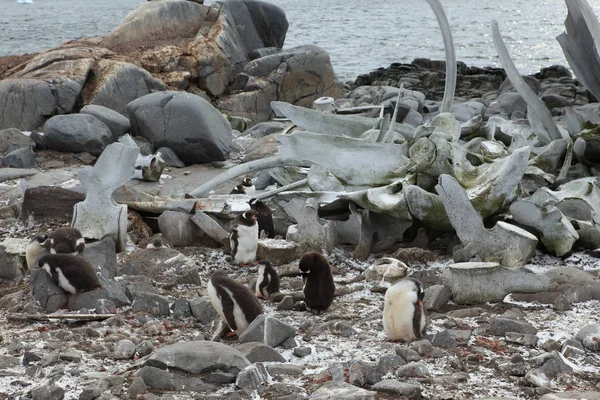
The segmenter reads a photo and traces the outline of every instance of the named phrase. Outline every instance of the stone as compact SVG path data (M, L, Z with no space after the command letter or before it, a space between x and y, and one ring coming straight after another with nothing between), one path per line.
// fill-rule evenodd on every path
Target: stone
M230 373L226 373L218 370L203 376L203 380L207 382L214 383L223 384L234 383L236 380L236 375Z
M394 258L387 257L383 257L371 264L365 272L365 280L372 282L380 282L384 281L389 283L393 283L407 276L410 270L405 263Z
M299 376L303 375L304 370L304 366L283 363L279 362L274 363L270 363L266 364L266 368L270 375L272 375L276 377L281 376L289 376L287 375L295 376Z
M551 379L555 379L557 377L561 374L569 373L573 373L573 368L565 363L562 358L557 351L552 351L554 352L544 354L539 357L544 357L539 361L543 364L537 369L547 377Z
M118 342L115 347L115 350L113 355L114 359L118 360L131 359L135 353L136 348L135 344L131 340L127 339L123 339Z
M264 365L261 363L253 364L248 366L238 373L235 384L238 388L251 390L255 390L268 381L269 375L266 370Z
M110 236L115 240L117 251L125 250L127 235L127 205L117 205L112 197L115 190L124 185L133 175L135 161L139 153L139 148L125 146L119 143L112 143L103 151L93 168L89 166L83 168L79 173L79 180L86 189L86 198L83 202L76 204L73 219L73 227L78 228L84 237L100 240Z
M157 182L159 181L165 166L165 163L160 154L153 154L145 155L141 154L141 149L137 157L134 166L134 178L144 181L153 182ZM119 137L118 142L129 147L139 147L129 134Z
M300 251L299 247L296 243L287 241L282 239L261 239L258 241L257 254L257 260L268 260L272 265L277 266L287 264L292 262L300 256Z
M201 163L225 160L231 149L232 135L230 123L208 102L199 96L183 92L165 91L151 94L138 98L127 105L127 110L131 123L132 134L144 137L157 148L165 146L171 148L184 163Z
M260 342L272 347L276 347L281 344L287 339L296 335L296 328L291 325L278 320L276 318L262 314L255 319L239 337L239 343L254 342Z
M595 282L594 276L588 272L574 267L564 266L559 267L561 268L553 268L544 274L544 275L549 277L559 284L586 285Z
M294 305L294 298L291 296L284 296L281 300L276 307L277 311L288 311L293 309Z
M167 210L162 213L158 219L159 228L164 238L175 247L185 247L200 243L206 236L191 219L191 215L187 213Z
M561 400L559 399L571 400L575 399L580 400L600 400L600 392L597 391L593 392L571 391L566 392L556 392L545 394L539 400Z
M31 217L36 221L53 220L68 221L72 220L75 205L85 199L85 195L74 191L58 187L48 186L37 186L39 187L29 188L25 190L21 207L20 219L24 221Z
M30 273L30 285L36 299L44 310L51 313L65 307L67 303L67 296L65 292L57 286L47 272L41 269L33 269Z
M289 122L281 121L266 121L264 122L260 122L251 127L244 132L245 135L249 135L254 138L260 138L284 131L287 128L291 126Z
M358 388L345 382L333 380L325 383L319 387L316 391L311 394L308 400L361 400L376 399L376 392Z
M32 400L62 400L65 395L65 390L59 386L53 385L43 385L35 388L31 390L31 396Z
M204 325L212 323L219 318L219 315L212 304L208 296L203 296L205 297L196 298L189 301L191 312L193 316L200 324Z
M205 213L197 210L194 215L191 216L190 219L198 228L216 242L224 246L226 250L230 247L229 237L229 233L212 217Z
M509 332L513 332L533 335L537 334L537 329L533 326L526 322L508 318L495 318L491 320L489 331L493 335L500 336L504 336Z
M405 347L400 347L396 349L396 354L401 357L407 362L413 362L418 361L422 358L421 357L417 351L411 348Z
M129 396L133 398L138 398L136 397L142 395L147 392L147 387L144 381L141 377L138 376L133 378L129 384L128 391Z
M377 369L378 373L382 376L386 375L390 372L395 372L397 369L399 367L406 364L406 362L403 358L398 355L384 355L379 358L377 365Z
M442 283L451 290L453 301L458 304L483 304L487 302L500 302L509 294L514 292L521 293L534 293L552 290L556 285L550 278L536 274L524 268L505 268L496 263L469 262L453 264L442 273Z
M149 366L146 365L139 369L134 376L142 379L146 387L157 390L170 390L168 391L181 390L183 387L183 380L180 376L165 369Z
M446 329L439 332L430 335L426 335L426 338L428 338L434 346L442 348L453 348L458 347L459 343L457 342L449 331ZM469 334L470 337L470 331Z
M381 380L381 376L377 369L375 365L361 361L352 361L348 368L348 382L358 387L363 387L366 385L373 385Z
M289 226L286 235L286 240L295 242L313 249L320 251L324 249L331 251L335 245L335 231L333 222L322 220L318 217L318 204L316 199L309 199L305 201L298 199L293 199L283 207L286 213L295 220L298 224Z
M538 337L534 334L521 333L513 332L505 332L505 340L508 342L516 343L530 347L535 347L538 341Z
M580 329L578 333L574 336L576 340L582 343L583 347L589 350L594 351L600 351L600 324L590 324Z
M113 279L117 274L118 267L116 253L116 241L111 237L106 237L99 241L86 244L85 250L82 254L83 258L87 261L106 279Z
M420 385L416 384L401 382L397 380L393 379L386 379L377 383L370 388L377 392L389 393L393 395L404 396L410 400L415 399L421 399L421 389Z
M401 366L396 370L395 375L398 377L422 377L429 376L430 373L425 363L421 362L409 362L409 363Z
M7 129L0 129L0 154L5 154L11 145L16 145L20 148L35 148L36 144L33 139L19 130L15 128L11 128Z
M153 344L150 340L143 340L137 345L135 350L138 356L140 357L144 357L150 354L154 351L155 348Z
M181 168L185 167L185 165L179 158L175 152L169 147L164 146L157 149L156 153L160 153L161 156L164 161L166 166Z
M151 355L144 363L145 366L152 366L163 369L170 368L175 368L192 374L196 374L218 370L234 373L235 374L251 364L241 352L233 348L222 343L207 341L191 341L167 345L160 348Z
M88 114L94 116L108 127L112 134L112 141L116 141L116 140L130 131L130 123L128 118L117 112L109 108L100 105L88 104L80 110L80 114Z
M177 299L171 306L173 314L173 318L178 319L184 319L192 316L191 311L190 304L187 299Z
M165 297L157 294L144 292L136 292L133 302L133 311L144 311L156 316L166 317L170 316L170 311L169 300Z
M119 283L100 278L102 288L91 291L74 294L68 296L67 309L74 311L84 309L95 309L97 304L100 299L104 299L112 301L117 307L131 305L130 301L122 287Z
M234 347L238 350L252 363L263 362L286 362L285 358L281 354L271 347L259 342L247 342Z
M123 256L120 260L121 267L118 272L118 275L142 275L152 279L157 279L164 275L168 269L177 274L187 271L195 266L194 262L190 258L185 256L175 249L167 248L160 249L137 249Z
M10 281L23 275L22 271L23 265L18 258L7 254L6 250L4 246L0 246L0 280L6 280Z
M81 361L82 359L82 353L79 351L73 349L69 349L65 351L61 351L59 355L59 359L69 362L73 362L77 363Z
M447 304L450 300L452 295L451 291L444 285L433 285L425 289L425 296L424 294L423 304L426 310L439 310L442 306Z
M300 358L303 358L311 354L312 354L312 350L310 347L304 346L297 346L299 347L295 347L293 351L293 355Z
M58 151L75 153L86 152L98 156L109 144L113 142L113 137L109 128L102 122L93 116L85 114L70 114L68 115L57 115L49 119L44 126L44 136L49 149Z
M0 158L3 167L22 168L36 168L37 164L34 151L29 147L25 148L20 148L12 151L4 156Z
M19 357L15 357L2 355L1 357L0 355L0 369L3 369L2 370L11 368L18 367L21 365L21 361Z

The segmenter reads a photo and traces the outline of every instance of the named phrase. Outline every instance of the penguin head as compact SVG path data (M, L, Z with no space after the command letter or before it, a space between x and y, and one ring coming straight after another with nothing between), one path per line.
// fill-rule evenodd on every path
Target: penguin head
M159 249L163 247L163 243L161 238L157 237L151 241L152 248Z
M273 268L272 265L269 261L263 260L259 260L256 262L256 266L257 264L259 268L259 271L264 270L262 271L274 269Z
M411 282L413 287L412 289L417 295L417 304L421 306L424 299L424 289L422 284L419 280L412 278L408 277L410 278L405 278L406 280Z
M251 178L246 178L242 181L242 185L248 187L253 186L253 182L252 182Z
M239 192L245 194L245 186L241 184L239 185L237 185L236 188Z
M51 275L52 275L53 264L49 263L47 255L39 258L37 261L36 267L44 270Z
M318 253L305 253L302 257L299 263L299 273L302 277L304 284L311 272L311 269L318 263L319 257L323 256Z
M44 234L38 234L33 238L31 242L36 242L42 245L45 243L48 238L48 235Z
M256 220L256 214L254 211L250 210L249 211L245 211L242 215L242 219L250 223L254 223Z
M260 200L256 199L257 198L253 198L251 199L247 202L251 207L257 205Z

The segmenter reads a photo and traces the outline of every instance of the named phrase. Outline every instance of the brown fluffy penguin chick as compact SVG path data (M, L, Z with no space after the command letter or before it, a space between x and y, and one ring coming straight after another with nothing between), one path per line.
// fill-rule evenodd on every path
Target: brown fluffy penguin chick
M239 335L249 326L251 322L264 312L261 304L250 289L244 285L230 278L225 271L219 270L213 273L208 284L208 294L212 304L215 309L220 315L230 331L226 336Z
M275 232L272 214L272 211L269 206L260 200L253 198L248 202L251 209L255 212L258 224L259 234L263 231L265 232L268 238L275 238Z
M56 284L62 289L67 292L73 294L90 291L102 287L99 281L95 271L91 264L81 257L76 256L69 254L48 254L39 258L37 265L48 273Z
M44 245L52 254L70 254L74 255L81 254L85 248L85 241L82 235L78 229L70 227L63 227L57 229L50 234Z
M279 276L276 270L269 261L262 260L258 262L258 275L255 287L255 292L257 297L270 299L272 295L279 292L280 288L280 281Z
M157 234L149 238L141 240L138 245L139 248L144 249L144 248L151 249L171 248L173 247L167 240L163 238L161 234Z
M329 308L333 301L335 289L335 286L330 266L324 256L319 253L312 252L310 253L305 253L302 257L299 264L299 271L302 276L304 284L303 292L305 297L305 303L308 310L319 314Z

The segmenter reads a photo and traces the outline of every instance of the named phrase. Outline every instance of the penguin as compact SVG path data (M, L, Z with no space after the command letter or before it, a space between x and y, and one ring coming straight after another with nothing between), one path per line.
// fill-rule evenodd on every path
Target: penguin
M279 292L280 286L280 282L279 277L277 272L270 262L264 260L258 262L258 276L255 288L255 292L257 297L262 298L268 298L275 293Z
M248 203L252 209L256 214L258 224L259 236L263 230L269 238L275 238L275 231L273 222L272 213L270 207L260 200L252 198Z
M171 248L173 247L167 240L163 238L161 234L156 235L151 237L143 240L138 244L138 247L144 249L144 248L148 249L152 249Z
M243 187L244 185L245 193L248 194L252 194L256 192L256 189L251 179L252 178L245 178L242 182Z
M40 256L42 252L47 251L44 244L48 238L48 236L44 234L37 234L31 241L26 248L26 259L27 267L29 270L33 269L36 265L36 261Z
M329 308L333 301L335 289L335 285L329 263L320 253L313 252L311 253L305 253L302 257L299 264L299 271L302 276L304 284L303 291L305 298L305 302L306 306L309 311L314 311L317 315Z
M230 193L231 194L246 194L246 190L244 185L240 184L241 185L237 185Z
M46 271L60 288L69 293L73 294L90 291L102 287L92 265L83 258L69 254L47 254L39 258L37 263L38 267Z
M241 335L250 324L255 319L264 312L262 305L250 289L229 277L226 272L222 270L218 270L212 274L207 288L209 297L214 308L220 315L225 324L228 331L225 336Z
M81 254L85 248L85 240L78 229L70 227L63 227L57 229L49 235L48 239L44 245L52 254L70 254L74 255Z
M255 261L258 242L258 225L256 219L256 215L254 211L250 210L241 214L234 220L230 235L231 254L236 264L248 265Z
M384 299L383 326L388 340L394 341L400 340L408 342L420 338L424 335L427 323L427 319L423 305L424 291L422 283L414 278L405 278L395 283L387 289Z

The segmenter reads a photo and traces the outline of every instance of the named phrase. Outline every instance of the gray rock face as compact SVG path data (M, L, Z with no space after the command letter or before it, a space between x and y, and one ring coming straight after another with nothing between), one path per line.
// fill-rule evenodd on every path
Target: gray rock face
M132 134L142 136L151 142L156 148L165 146L171 148L184 163L201 163L225 160L231 148L231 143L233 138L230 123L209 103L199 96L187 93L168 91L146 95L127 104L127 110L131 123Z
M396 370L396 376L401 377L422 377L431 375L425 363L421 362L412 362L401 366Z
M70 114L68 115L57 115L49 119L44 126L44 134L48 148L52 150L77 153L82 152L87 152L94 155L99 156L107 145L113 142L112 134L109 128L102 122L92 115L82 114Z
M135 344L131 340L127 339L123 339L118 342L115 348L114 352L113 357L118 360L124 359L128 359L132 358L135 353L136 349Z
M592 351L600 351L600 324L592 324L584 327L576 334L575 339L582 343L585 348Z
M101 279L101 283L103 288L68 296L67 307L70 310L75 311L83 309L96 309L99 300L110 300L115 306L119 307L131 304L122 287L117 283L113 281L108 281Z
M63 291L54 283L49 275L43 269L33 269L30 274L30 285L34 295L44 310L48 312L54 312L66 306L67 302L67 297L64 291Z
M193 299L189 302L192 315L198 320L201 325L209 324L216 320L219 316L219 315L212 304L208 296L204 296L204 297Z
M151 279L157 279L163 271L171 268L179 273L183 268L193 267L193 261L176 250L168 248L160 249L138 249L124 256L120 261L121 267L118 272L119 275L144 275Z
M388 393L401 396L406 396L409 400L416 399L421 399L421 389L419 385L410 383L400 382L396 380L392 379L387 379L379 382L372 386L372 390L380 392Z
M213 371L219 369L223 371L236 374L250 364L241 352L231 347L221 343L208 341L190 341L165 346L159 349L147 359L144 365L148 366L152 366L163 369L170 368L176 368L194 374Z
M151 341L149 340L143 340L136 346L136 350L137 354L141 357L148 355L153 352L155 348Z
M310 396L308 400L362 400L375 399L376 392L370 391L356 387L343 381L337 381L333 380L325 383Z
M148 312L154 315L159 316L167 317L170 315L170 311L169 300L165 297L157 294L144 292L137 292L133 301L133 311L143 311Z
M247 342L234 347L238 350L252 363L263 362L286 362L285 358L281 354L271 347L259 342Z
M236 386L242 389L256 390L263 384L268 381L269 374L267 372L264 365L261 363L250 365L238 373L236 380Z
M31 396L32 400L63 400L65 393L64 389L58 386L54 385L44 385L36 388L31 391Z
M88 114L92 115L105 124L110 130L112 134L113 141L116 141L120 137L129 132L130 128L130 123L128 118L109 108L99 105L89 104L82 108L80 112L82 114Z
M383 355L378 361L377 365L377 369L380 375L385 375L389 372L394 371L400 366L406 364L406 362L403 358L398 355Z
M457 342L447 329L442 331L428 336L427 337L431 342L433 346L444 348L452 348L457 347L459 343Z
M11 280L16 278L22 275L21 271L22 265L16 257L11 256L6 253L4 246L0 246L0 280Z
M244 132L244 134L248 134L255 138L261 138L272 134L281 132L290 125L289 122L273 121L267 121L265 122L261 122L253 126Z
M164 369L150 366L145 366L136 372L135 376L142 379L146 387L158 390L181 390L183 386L182 381L179 376Z
M82 254L83 258L87 260L92 266L101 273L101 276L107 279L113 279L117 274L118 268L116 254L116 244L114 239L110 237L107 237L99 241L87 244L86 245L85 250Z
M21 148L35 148L36 144L32 138L22 133L19 129L13 128L7 129L0 129L0 154L4 153L8 150L10 146L15 145Z
M187 318L192 316L189 301L186 299L178 299L172 304L173 317L177 319L182 319Z
M508 318L496 318L491 321L490 328L490 333L499 336L503 336L510 332L529 334L535 335L537 333L537 329L530 324L526 322Z
M164 238L175 247L184 247L200 243L205 235L190 219L191 215L187 213L167 210L161 214L158 220L160 230Z
M179 168L183 168L185 165L179 158L175 152L171 149L168 147L161 147L156 151L161 153L161 156L165 162L166 167L167 166Z
M27 147L28 148L20 148L12 151L3 157L0 157L0 159L4 167L21 168L35 168L37 165L35 157L35 154L31 148Z
M439 310L441 306L446 305L451 298L451 293L449 289L443 285L434 285L425 289L425 296L423 302L423 304L426 310Z
M289 338L296 335L296 328L273 317L264 315L264 314L257 317L239 337L239 343L254 342L260 342L272 347L275 347L279 345Z

